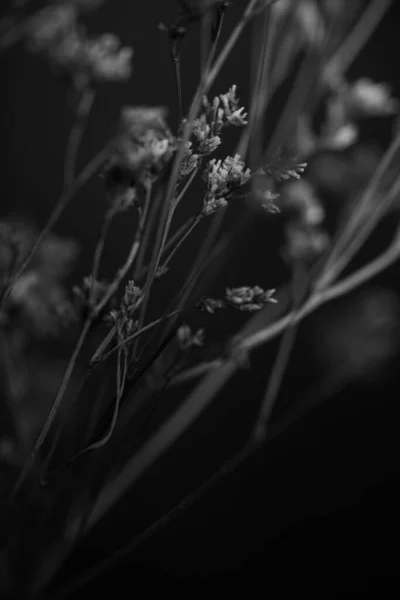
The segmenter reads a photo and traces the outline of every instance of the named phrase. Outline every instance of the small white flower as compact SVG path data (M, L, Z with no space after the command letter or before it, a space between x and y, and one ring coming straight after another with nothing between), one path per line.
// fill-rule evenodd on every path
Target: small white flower
M350 92L350 101L356 109L371 115L387 115L396 113L398 109L398 101L390 97L390 89L388 85L375 83L367 78L362 78L354 83Z
M358 137L358 129L354 123L348 123L338 128L336 131L324 139L323 144L326 148L337 150L342 150L355 143Z

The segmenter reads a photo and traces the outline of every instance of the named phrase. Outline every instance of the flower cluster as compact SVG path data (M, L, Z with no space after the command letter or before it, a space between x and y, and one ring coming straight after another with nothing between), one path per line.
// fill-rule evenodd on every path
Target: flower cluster
M241 160L240 155L237 154L233 157L227 157L222 161L213 159L209 161L203 177L207 184L207 191L205 196L202 216L208 216L227 204L227 197L235 190L242 186L249 181L251 174L250 169L245 169L244 161Z
M249 287L251 286L243 286L235 288L226 288L224 300L205 297L201 298L197 306L201 310L214 315L215 310L230 306L239 310L249 312L259 310L268 303L277 303L277 301L273 296L276 289L264 290L259 286Z
M149 177L156 177L172 157L176 147L175 141L165 121L166 111L163 107L140 107L126 107L121 111L120 133L116 140L108 161L107 172L113 181L122 184L133 185L138 181L143 181Z
M130 280L126 286L123 297L122 297L119 309L112 309L105 318L106 322L111 325L117 325L119 330L119 334L126 336L131 335L137 327L137 320L133 319L134 314L141 304L143 300L143 293L142 289L135 285L134 281Z
M200 115L193 123L192 132L197 141L196 152L201 155L210 155L221 143L221 139L220 135L222 128L230 125L237 126L243 126L247 124L246 118L248 114L244 112L244 107L239 107L239 100L236 96L236 85L233 85L226 94L215 97L211 104L206 96L203 97Z
M84 27L77 22L78 12L75 4L60 2L54 6L48 7L42 10L31 19L28 36L29 47L36 52L40 52L47 56L53 64L65 69L72 74L74 80L95 81L123 81L129 78L131 73L131 62L133 51L130 47L122 47L120 42L115 35L107 33L93 39L88 36Z
M254 311L259 310L268 303L277 303L277 300L273 296L275 289L265 290L258 286L251 287L246 286L235 288L227 288L226 290L225 297L227 304L232 306L242 311Z

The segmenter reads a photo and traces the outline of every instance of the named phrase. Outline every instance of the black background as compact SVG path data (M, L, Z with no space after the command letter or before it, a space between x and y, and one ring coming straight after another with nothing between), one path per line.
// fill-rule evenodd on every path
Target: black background
M131 596L158 592L189 596L239 593L279 596L290 586L298 592L319 592L321 596L367 591L375 579L397 579L399 559L399 391L398 355L380 377L350 385L270 443L200 501L152 537L114 569L73 597L84 597L92 591ZM251 374L239 373L222 396L141 479L112 513L94 529L68 565L63 577L79 572L126 543L197 486L246 440L265 382L265 365L269 365L277 347L275 343L255 353ZM2 90L0 97L2 164L1 214L14 213L29 216L41 227L60 191L63 147L72 120L62 84L50 75L46 63L16 47L1 58ZM166 37L156 27L158 21L173 22L176 4L170 0L148 0L144 2L110 1L88 21L94 31L112 30L135 49L133 78L126 84L104 85L95 104L79 160L82 166L108 137L122 104L158 104L170 107L169 122L173 128L177 120L173 74ZM77 279L86 273L106 206L100 182L95 181L74 201L55 231L81 241L81 256L73 277ZM392 8L350 72L351 77L366 76L393 84L394 96L400 97L398 70L398 16ZM281 402L299 398L314 382L320 317L330 317L328 308L303 324L281 393ZM243 284L243 274L253 277L260 273L261 283L277 288L287 274L262 252L266 229L261 226L243 248L242 257L229 274L229 284ZM248 105L248 62L250 37L245 33L211 92L220 93L236 82L244 105ZM197 30L183 52L183 82L186 104L195 88L199 67ZM125 253L129 238L129 226L122 219L114 231L103 274L110 273ZM396 288L399 270L394 266L373 283ZM226 32L237 19L238 7L228 12ZM195 246L204 234L199 230L191 243Z

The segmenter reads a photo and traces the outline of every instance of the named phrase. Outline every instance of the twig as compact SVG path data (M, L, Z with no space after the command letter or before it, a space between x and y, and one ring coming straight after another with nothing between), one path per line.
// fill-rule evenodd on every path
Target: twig
M64 189L67 189L72 186L75 178L75 168L77 159L77 155L86 126L88 117L89 117L95 97L95 92L90 88L87 87L83 90L82 95L77 107L75 123L73 125L68 139L64 165Z
M202 219L202 216L198 216L189 228L176 244L161 266L161 268L160 266L161 271L166 268L168 264L171 260L176 252L178 251L180 247Z
M94 309L95 315L98 315L106 305L114 294L132 266L142 241L142 236L146 221L151 198L152 183L149 180L146 184L146 192L143 210L138 223L132 246L128 256L123 266L118 271L115 277L102 298Z
M344 73L354 61L359 53L368 41L378 25L389 9L393 0L372 0L367 6L360 18L356 23L354 27L334 55L328 62L324 69L327 77L329 78L333 75Z

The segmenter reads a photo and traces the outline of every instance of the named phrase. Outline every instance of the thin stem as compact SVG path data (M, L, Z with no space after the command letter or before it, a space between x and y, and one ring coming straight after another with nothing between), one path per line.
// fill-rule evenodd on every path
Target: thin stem
M132 266L140 246L150 204L152 187L151 182L147 182L146 187L146 192L143 210L141 215L139 221L131 249L127 258L123 266L118 271L116 276L106 292L94 310L95 314L98 315L103 309L114 294Z
M98 358L94 362L92 357L93 364L98 364L106 360L117 350L122 346L127 344L135 339L143 333L151 329L162 322L163 320L176 315L182 311L176 310L146 325L136 332L117 344L117 345L110 350L104 355Z
M356 228L364 218L364 215L368 213L372 199L376 195L383 178L400 147L400 132L399 132L384 155L378 167L353 211L352 215L345 221L334 245L327 258L320 276L316 283L317 288L323 287L333 279L336 261L353 235Z
M161 270L165 269L175 254L179 249L180 247L195 228L202 218L202 216L198 216L186 232L181 238L172 250L168 256L165 260L161 267Z
M292 312L293 318L284 332L268 383L263 401L251 437L255 443L261 443L266 439L268 422L277 399L282 382L287 369L288 364L297 333L297 326L295 322L295 316L302 301L307 287L308 279L302 264L296 262L293 266L293 301L294 307Z
M318 292L314 292L309 299L297 313L291 312L272 324L262 328L244 338L240 333L237 337L240 341L238 345L238 351L249 351L273 339L283 332L291 323L297 323L326 303L351 292L383 271L395 262L400 257L400 244L397 237L385 252L359 270L333 285ZM220 370L227 362L220 358L209 362L202 363L177 375L170 384L177 384L187 381L193 378ZM245 328L250 329L252 322L259 317L257 315Z
M91 273L91 289L89 295L89 304L90 310L93 310L95 302L95 283L97 276L103 251L106 238L110 224L114 215L113 211L108 211L104 220L101 233L95 249ZM55 434L50 448L46 458L43 462L42 469L42 479L47 468L53 456L62 431L67 421L68 411L66 410L64 415L62 415L58 425L58 429ZM69 409L78 396L85 382L88 378L91 372L92 363L89 363L89 367L84 377L79 390L73 397L70 402ZM93 316L89 314L85 325L93 322ZM98 351L104 345L102 344L98 347ZM111 337L108 343L110 343L112 338Z
M55 400L31 454L24 467L13 489L10 499L12 501L24 482L29 473L34 465L37 456L45 441L54 421L64 396L76 363L77 359L92 323L92 319L88 318L85 323L76 344Z
M276 25L276 21L271 13L271 9L268 4L265 8L263 23L254 22L253 28L263 27L264 31L261 46L261 52L259 52L256 43L257 39L257 35L254 36L254 46L252 54L253 58L253 64L257 64L257 71L253 87L252 100L249 112L250 116L250 120L248 126L244 129L237 147L236 153L243 157L245 156L252 136L253 136L251 147L252 155L250 163L253 170L260 157L260 151L262 143L260 137L262 131L261 122L262 116L266 109L269 100L268 89L268 80L272 53L275 36L274 35L275 29L272 24Z
M76 111L76 118L72 128L68 139L64 165L64 189L68 189L72 185L75 178L75 169L78 153L87 122L95 97L95 92L90 88L85 88L83 92Z
M367 6L365 10L347 37L333 56L328 62L325 67L325 72L328 78L337 74L343 73L348 69L367 42L392 4L392 0L372 0Z
M183 108L182 87L181 83L180 64L180 54L172 57L173 59L175 77L176 85L177 100L179 117L179 121L183 120L182 119L183 113Z
M375 211L371 211L366 215L366 219L354 236L350 238L349 243L345 248L342 255L336 261L330 270L329 277L336 279L349 264L351 260L358 251L379 222L387 213L393 200L397 199L400 192L400 177L398 177L386 197L381 200Z
M179 175L180 166L186 150L186 145L189 140L193 126L193 122L199 110L202 98L207 92L214 81L236 42L252 15L257 0L250 0L240 22L236 26L221 52L213 67L211 67L216 49L217 36L209 55L205 71L202 75L201 79L191 104L178 151L173 164L172 169L167 186L160 217L160 223L156 233L155 246L149 267L149 271L144 290L144 300L141 307L141 311L139 319L139 326L143 324L149 298L149 294L159 265L163 249L163 243L166 239L165 234L165 228L169 226L169 218L173 195L175 191Z

